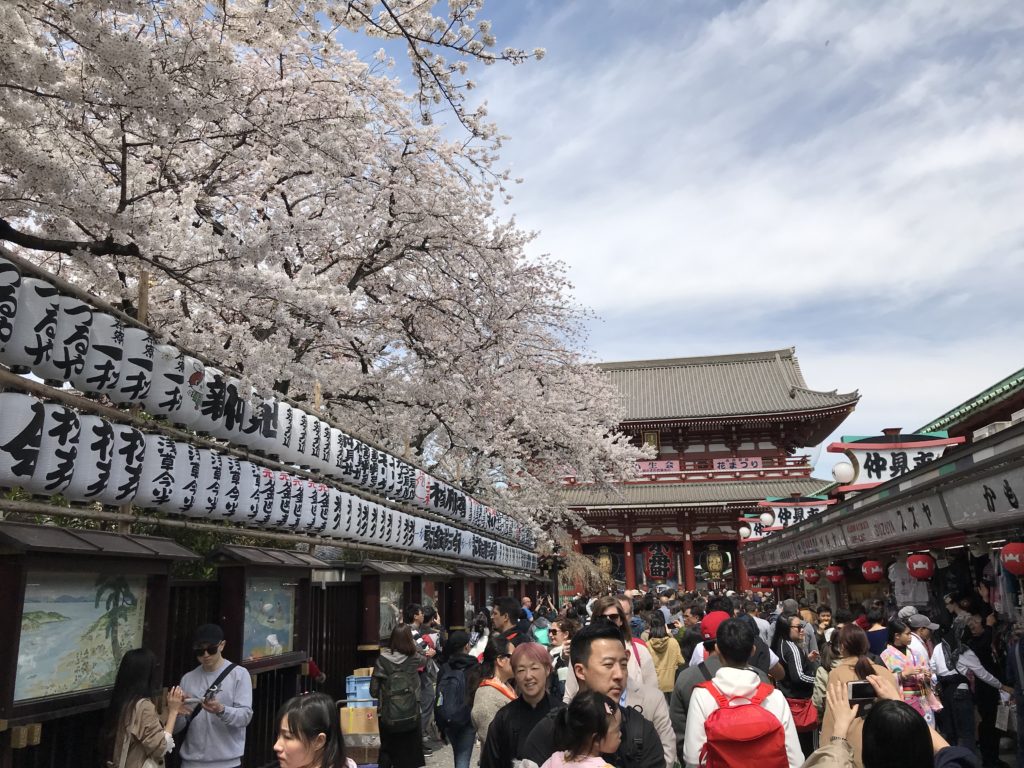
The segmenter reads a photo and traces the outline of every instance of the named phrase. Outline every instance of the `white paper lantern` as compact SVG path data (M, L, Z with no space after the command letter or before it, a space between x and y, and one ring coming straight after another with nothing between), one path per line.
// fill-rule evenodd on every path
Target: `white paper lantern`
M250 385L246 385L236 378L232 378L227 381L223 423L229 439L240 444L246 445L246 432L254 412L262 402L257 396L256 390Z
M12 392L1 392L0 397L0 488L22 487L31 480L39 457L45 411L42 402L28 395Z
M295 443L297 439L295 429L296 409L284 402L279 402L277 412L277 434L276 438L277 444L276 451L277 459L282 462L291 462Z
M123 404L130 404L144 400L148 396L152 383L153 367L156 345L154 338L147 330L133 327L124 329L124 353L119 381L116 388L107 393L109 398L115 402Z
M111 422L114 433L114 444L110 478L106 487L96 499L105 504L120 505L132 502L137 494L140 480L146 445L145 436L141 431L128 425Z
M114 445L114 431L111 423L100 417L89 414L81 414L79 418L80 430L77 457L71 482L62 494L67 498L76 501L87 501L97 499L106 488L111 476Z
M60 295L59 300L60 308L54 346L49 363L45 365L48 375L42 377L59 381L69 381L83 372L90 343L91 326L93 321L93 310L88 304L72 296Z
M311 533L318 534L323 534L326 530L330 520L331 506L332 497L330 493L331 489L327 484L321 483L316 483L316 496L313 505L314 520L310 530Z
M293 501L293 508L295 512L293 530L298 533L307 533L316 525L316 514L318 499L318 481L306 478L300 478L301 482L299 489L299 494Z
M259 509L256 517L252 522L261 527L272 527L276 508L277 478L278 473L274 470L266 467L259 467L260 478L259 495Z
M200 448L199 471L196 503L189 512L190 516L203 518L215 516L218 504L223 488L223 457L219 452L204 448Z
M252 450L260 453L269 458L274 459L279 455L278 431L278 415L280 404L274 397L263 398L255 397L251 405L246 423L242 430L241 442Z
M170 509L177 511L178 500L175 495L175 489L184 484L184 479L178 475L182 468L178 460L179 444L169 437L158 434L147 434L145 454L140 477L139 490L133 503L143 508Z
M260 509L260 480L261 468L252 462L243 460L239 462L238 501L238 505L235 519L251 524L258 516Z
M6 348L12 337L18 306L18 299L21 283L21 276L16 266L8 260L0 258L0 362L6 363Z
M205 370L203 395L199 408L200 412L193 428L202 434L213 434L212 430L216 428L223 415L226 380L221 370L208 365Z
M341 534L339 529L343 527L344 523L342 492L333 486L328 485L327 496L327 515L325 528L323 532L327 535L336 538L340 538Z
M61 405L45 404L43 428L39 451L39 457L30 481L25 485L25 489L40 495L49 495L63 492L71 482L75 467L80 430L80 426L77 413L71 409Z
M233 456L225 455L223 459L221 491L218 501L216 513L217 517L228 520L239 520L239 499L241 480L241 461Z
M326 461L325 474L329 477L338 480L344 481L345 477L340 464L345 449L343 443L345 436L339 429L333 427L329 427L330 433L329 446L329 455Z
M279 471L275 474L274 493L274 507L271 519L267 522L268 527L283 529L289 529L295 521L294 503L297 489L301 486L301 479L287 472Z
M313 417L299 409L294 409L294 447L290 461L303 468L310 468L310 449L312 442L310 438L310 428Z
M171 506L176 512L190 516L200 506L199 487L199 477L201 466L201 449L194 444L177 441L176 446L176 475L178 479L177 485L173 492Z
M183 378L181 388L181 402L179 408L168 415L169 420L176 425L190 429L200 422L200 409L205 393L205 366L200 360L188 355L182 355L181 362Z
M167 344L160 344L155 347L152 370L152 383L143 403L144 410L151 415L165 416L172 420L175 413L182 408L185 384L185 356L177 347Z
M120 379L123 357L124 335L124 325L115 317L106 313L94 312L90 329L89 346L86 352L83 368L80 373L72 373L70 380L74 387L84 392L100 394L108 394L116 389Z
M44 281L34 278L23 278L18 295L18 306L13 329L5 353L5 361L8 366L34 369L49 361L55 337L59 311L59 297L56 288Z
M355 511L356 497L348 493L339 491L338 498L332 500L332 518L330 524L332 531L332 535L349 540L355 540Z

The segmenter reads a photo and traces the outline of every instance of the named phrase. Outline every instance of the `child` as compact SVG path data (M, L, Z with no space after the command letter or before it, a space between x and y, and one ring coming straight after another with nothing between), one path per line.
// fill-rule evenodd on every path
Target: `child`
M589 691L578 693L569 705L558 713L555 720L554 741L557 750L540 768L611 768L602 758L601 754L614 754L619 747L621 740L621 715L618 704L603 694Z

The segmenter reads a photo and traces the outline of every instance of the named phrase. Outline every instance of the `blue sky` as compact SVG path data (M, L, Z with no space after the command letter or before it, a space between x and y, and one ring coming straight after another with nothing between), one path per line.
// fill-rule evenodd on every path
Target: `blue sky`
M1024 320L1020 311L1024 269L1024 3L977 0L837 3L823 0L753 2L585 0L490 0L480 17L492 19L499 46L546 47L545 59L523 65L482 68L474 74L491 116L508 137L502 158L524 180L503 215L515 215L522 227L539 232L533 250L567 263L578 301L595 312L589 347L597 360L643 359L796 347L809 387L862 392L862 402L839 432L868 435L888 426L915 428L1024 365ZM824 452L818 475L827 475L831 459ZM405 77L406 63L399 57L395 73Z

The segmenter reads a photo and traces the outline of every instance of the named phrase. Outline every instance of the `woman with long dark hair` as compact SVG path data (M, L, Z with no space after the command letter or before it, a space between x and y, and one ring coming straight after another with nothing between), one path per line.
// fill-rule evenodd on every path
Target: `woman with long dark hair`
M277 714L278 736L273 748L281 768L356 768L354 761L346 757L344 738L341 731L338 707L334 700L322 693L312 693L294 697L283 704Z
M803 648L803 621L799 615L783 614L776 620L771 646L783 667L785 674L778 682L778 687L783 693L790 705L803 753L810 754L814 748L814 734L817 724L817 713L812 701L817 663L809 659Z
M511 661L513 647L507 639L495 633L491 635L479 666L471 669L467 677L467 693L470 699L471 719L476 735L476 740L480 748L479 754L482 754L490 725L497 711L516 698L516 694L510 683L514 677Z
M102 759L101 764L110 764L117 768L140 768L148 758L163 764L163 756L175 748L172 732L178 714L184 707L184 694L180 687L172 687L167 694L166 721L161 720L156 707L156 702L161 692L155 655L146 648L130 650L122 657L100 735Z
M382 649L374 668L370 683L370 695L378 700L378 724L381 742L381 764L395 768L420 768L425 765L421 729L419 700L420 690L418 670L427 660L419 653L409 624L400 624L393 629L388 642L388 648Z
M881 658L886 667L895 675L903 696L903 700L921 714L930 727L934 727L935 723L934 713L930 705L928 696L931 677L931 670L929 660L920 658L910 645L911 633L910 627L899 619L892 619L888 626L888 644L881 654Z
M869 642L865 632L855 624L847 624L833 632L832 641L836 644L838 657L835 665L828 674L828 685L838 681L844 686L853 681L867 681L868 676L875 675L879 678L888 681L894 689L897 684L895 676L886 668L873 662L868 658ZM854 754L854 763L861 766L861 751L863 718L858 718L849 730L847 737ZM826 744L831 737L834 727L834 713L825 705L823 717L820 742Z

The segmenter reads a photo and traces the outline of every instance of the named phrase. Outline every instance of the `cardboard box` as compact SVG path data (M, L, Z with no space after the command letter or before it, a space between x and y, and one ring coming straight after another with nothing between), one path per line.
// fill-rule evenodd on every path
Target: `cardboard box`
M373 671L373 667L368 667L364 668L358 668L353 670L352 675L355 676L363 676L368 677L372 676Z
M356 735L379 734L377 712L376 708L358 708L346 707L340 709L342 731L346 736L350 734Z

